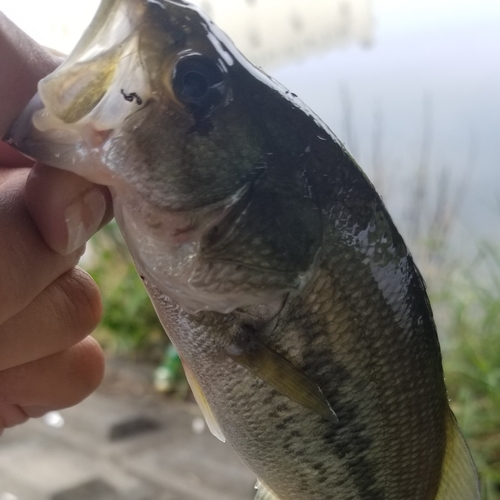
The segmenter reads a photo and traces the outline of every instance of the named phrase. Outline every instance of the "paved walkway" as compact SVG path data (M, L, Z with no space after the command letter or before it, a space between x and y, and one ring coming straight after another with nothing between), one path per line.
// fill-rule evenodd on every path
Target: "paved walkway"
M77 407L61 412L64 423L54 415L50 426L45 419L34 420L22 426L6 431L0 439L0 500L253 500L255 477L239 460L229 447L213 437L203 424L197 406L192 403L166 399L152 392L149 385L150 371L134 365L114 362L109 364L105 382L99 391Z

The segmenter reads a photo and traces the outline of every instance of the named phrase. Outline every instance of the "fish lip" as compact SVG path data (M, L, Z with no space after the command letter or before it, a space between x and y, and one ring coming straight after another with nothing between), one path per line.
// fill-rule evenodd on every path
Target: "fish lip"
M39 94L36 94L10 127L4 137L6 142L24 155L36 161L45 163L54 167L72 172L98 184L109 186L118 182L116 176L102 164L98 152L99 144L93 146L82 137L73 142L58 141L53 137L46 137L43 132L37 129L32 120L35 113L46 107ZM114 130L108 129L93 132L101 145L111 138ZM79 157L79 169L74 168L75 160Z

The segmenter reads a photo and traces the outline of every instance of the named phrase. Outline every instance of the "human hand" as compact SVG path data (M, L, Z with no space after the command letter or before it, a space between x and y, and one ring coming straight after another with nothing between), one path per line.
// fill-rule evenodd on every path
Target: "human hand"
M77 404L95 390L103 376L103 354L97 343L88 335L96 327L101 315L100 295L96 285L84 271L75 267L90 235L111 218L110 197L105 188L95 186L75 175L30 162L0 141L0 434L7 428L48 412ZM0 139L36 90L37 81L55 68L58 61L16 28L0 13Z

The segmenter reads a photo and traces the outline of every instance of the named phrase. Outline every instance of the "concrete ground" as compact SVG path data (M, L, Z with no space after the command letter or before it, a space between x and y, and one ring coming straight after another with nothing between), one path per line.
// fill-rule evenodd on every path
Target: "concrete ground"
M128 363L108 363L108 370L104 384L98 392L76 407L60 412L62 420L56 414L50 419L39 419L5 432L0 439L0 500L251 500L254 496L255 477L239 460L229 446L218 441L203 424L200 412L195 404L166 398L154 393L150 384L151 370Z

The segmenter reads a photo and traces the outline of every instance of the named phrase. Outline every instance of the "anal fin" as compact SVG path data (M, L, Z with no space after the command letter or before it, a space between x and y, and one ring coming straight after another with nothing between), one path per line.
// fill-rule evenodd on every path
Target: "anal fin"
M435 500L480 500L480 491L478 478L473 460L467 445L459 429L454 415L450 409L447 421L446 435L447 439L445 454L442 467L441 479L438 491Z
M257 483L256 487L257 491L256 496L255 495L254 500L280 500L270 489L259 480Z
M196 378L190 368L183 362L183 366L187 380L191 388L196 401L201 410L207 425L212 434L222 442L226 442L226 439L218 422Z

